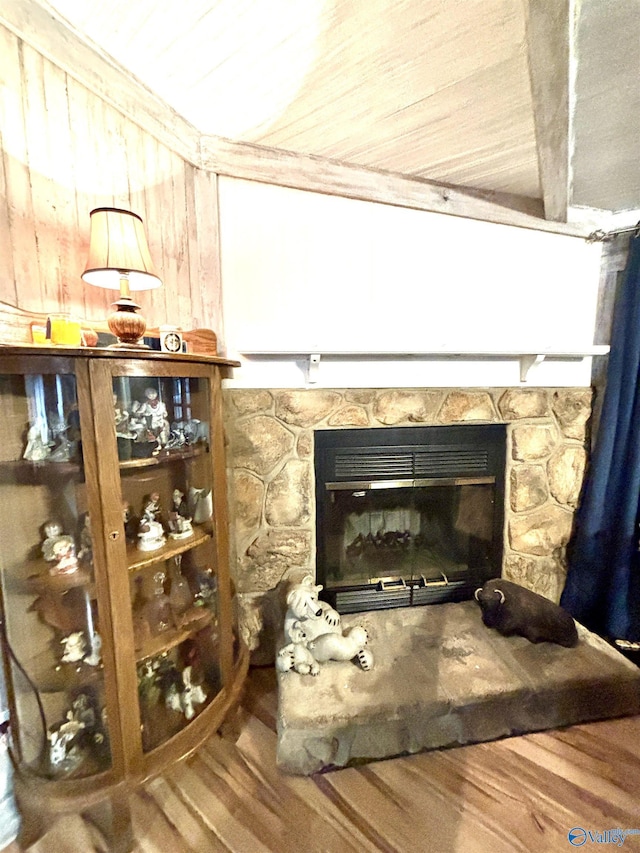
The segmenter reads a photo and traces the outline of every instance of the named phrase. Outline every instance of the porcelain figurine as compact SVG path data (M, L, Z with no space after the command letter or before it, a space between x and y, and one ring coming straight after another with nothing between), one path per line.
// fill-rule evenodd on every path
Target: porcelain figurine
M195 524L201 524L211 518L213 510L212 493L210 489L189 487L188 508L189 514Z
M76 766L81 760L75 741L85 727L81 720L69 719L60 725L58 729L47 734L49 742L49 760L53 770L69 770Z
M203 569L196 567L192 567L188 571L188 576L191 588L195 594L195 598L194 602L195 606L206 606L214 610L217 602L217 579L214 571L210 566Z
M102 661L101 655L102 641L101 637L97 632L93 632L90 642L90 653L83 658L84 663L90 666L99 666Z
M66 712L65 719L55 730L48 732L47 736L50 744L49 761L54 771L69 771L75 768L86 756L88 746L99 749L105 741L105 720L101 718L90 697L84 693L80 693L75 698L70 709Z
M123 438L131 439L135 438L135 434L129 429L129 412L121 406L116 394L113 394L114 422L115 423L116 435Z
M50 414L48 419L49 423L49 430L54 440L51 446L55 448L50 453L48 457L48 461L61 462L65 462L70 460L75 450L74 446L67 436L68 427L64 417L54 414Z
M319 593L323 587L314 583L311 575L305 575L301 582L293 585L286 598L287 608L284 625L284 643L276 655L276 669L281 672L293 670L301 674L318 675L319 664L329 661L357 661L363 670L368 671L373 668L373 657L369 649L364 648L368 642L368 635L364 626L355 626L343 632L340 615L325 602L319 600Z
M139 526L138 533L138 549L144 551L156 550L164 545L166 541L163 524L155 519L160 512L159 493L152 493L147 500Z
M60 575L67 575L72 574L78 570L79 566L78 560L76 556L76 550L74 541L72 537L63 535L52 545L52 549L54 564L49 570L49 574L53 576Z
M175 489L173 493L173 508L169 515L168 523L170 530L170 538L179 539L187 538L192 535L193 529L191 519L188 515L188 510L184 495L179 489Z
M203 431L206 435L206 425L198 419L190 419L184 423L184 433L187 443L194 444L203 437Z
M138 527L139 523L137 518L135 517L130 503L126 501L123 501L122 508L126 542L135 542L137 538Z
M147 442L153 438L148 435L148 430L146 424L139 418L132 414L129 419L128 426L129 431L135 442Z
M43 461L49 457L51 452L51 447L44 436L48 429L41 423L35 423L30 426L27 433L27 444L23 456L25 460L36 462Z
M165 445L166 449L178 449L185 446L187 442L183 429L180 428L182 424L172 424L168 441Z
M67 637L65 637L61 640L61 644L65 644L61 660L65 663L76 663L80 661L84 658L86 647L84 636L82 631L71 632Z
M137 419L146 419L147 427L156 438L161 446L166 445L169 439L170 431L170 425L166 406L159 398L158 392L154 387L149 387L144 390L145 401L141 403L137 401L132 405L132 410Z
M75 550L75 543L72 536L63 533L62 525L57 520L52 520L44 524L45 539L42 545L42 551L45 561L53 563L48 572L53 576L71 574L77 570L79 566Z
M45 560L50 561L54 560L55 558L53 554L53 544L63 536L63 528L61 523L56 520L49 520L44 525L45 538L43 542L41 550Z
M167 706L173 710L182 712L187 720L192 719L195 715L196 711L194 706L202 704L206 699L206 694L201 685L192 684L192 666L187 666L182 673L182 678L183 686L181 690L177 686L172 686L168 691L165 699Z

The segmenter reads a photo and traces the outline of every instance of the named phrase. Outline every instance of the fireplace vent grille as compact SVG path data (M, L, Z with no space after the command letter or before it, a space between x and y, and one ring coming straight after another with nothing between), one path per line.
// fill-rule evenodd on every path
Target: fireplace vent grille
M436 447L427 450L409 451L405 449L395 452L385 448L384 453L378 449L372 453L358 453L340 452L335 455L333 478L340 481L392 478L396 479L407 478L440 477L487 473L489 469L489 455L484 448L450 447Z
M363 480L373 477L410 478L414 477L414 454L405 452L392 453L386 452L382 453L378 451L374 453L364 453L360 454L340 453L335 457L335 480Z
M476 473L486 473L489 469L489 454L484 448L434 448L429 450L419 452L415 454L415 471L416 477L437 476L452 476L457 474Z

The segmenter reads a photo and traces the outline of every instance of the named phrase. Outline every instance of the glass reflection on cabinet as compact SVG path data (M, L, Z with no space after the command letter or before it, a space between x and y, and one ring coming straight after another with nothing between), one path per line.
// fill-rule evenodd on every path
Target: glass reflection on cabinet
M211 475L209 420L211 404L209 382L206 378L165 376L116 376L113 380L113 401L129 570L143 751L151 751L185 727L221 690L220 655L217 630L217 568L215 564L215 528L213 522L213 487Z
M0 377L0 403L6 424L0 451L0 578L2 588L3 634L15 747L20 762L39 775L56 778L87 776L108 768L111 763L105 701L99 611L95 596L91 526L85 485L80 424L75 378L72 374L48 375L9 375Z

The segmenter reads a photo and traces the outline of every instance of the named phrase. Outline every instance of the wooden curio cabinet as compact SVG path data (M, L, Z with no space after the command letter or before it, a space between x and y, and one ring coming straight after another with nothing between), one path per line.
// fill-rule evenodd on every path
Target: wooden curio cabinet
M125 803L127 790L192 751L219 726L238 697L247 666L247 654L238 637L229 565L226 479L221 409L221 369L230 363L220 358L186 354L173 356L149 350L71 350L6 347L0 351L0 402L3 424L0 451L0 568L4 661L12 720L13 747L21 784L61 803L70 799L79 806L110 797Z

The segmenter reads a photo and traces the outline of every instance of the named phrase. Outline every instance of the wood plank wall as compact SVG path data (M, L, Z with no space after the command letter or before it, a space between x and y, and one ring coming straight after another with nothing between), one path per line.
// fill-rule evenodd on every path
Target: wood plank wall
M138 300L150 325L174 323L185 328L209 327L221 337L222 323L218 255L217 176L186 161L0 25L0 54L3 68L0 83L0 300L30 311L68 310L95 320L103 320L115 293L86 285L80 278L88 250L90 210L98 206L115 206L132 210L142 216L153 258L165 286L139 294Z

